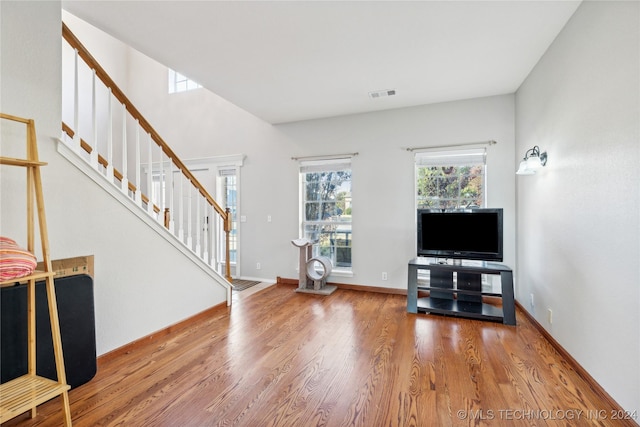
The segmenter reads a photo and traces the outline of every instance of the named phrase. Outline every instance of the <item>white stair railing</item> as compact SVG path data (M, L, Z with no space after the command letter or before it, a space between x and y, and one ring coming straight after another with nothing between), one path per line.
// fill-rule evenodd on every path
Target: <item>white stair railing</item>
M217 253L215 241L228 241L227 237L231 229L231 215L228 209L222 209L165 142L150 125L68 28L63 24L63 59L72 56L73 78L71 84L65 84L69 79L63 80L63 98L72 102L63 104L63 117L70 117L73 129L63 122L61 139L85 159L87 163L130 198L132 202L163 226L167 231L191 250L197 256L229 281L231 281L228 244L223 254ZM86 134L91 143L82 138Z

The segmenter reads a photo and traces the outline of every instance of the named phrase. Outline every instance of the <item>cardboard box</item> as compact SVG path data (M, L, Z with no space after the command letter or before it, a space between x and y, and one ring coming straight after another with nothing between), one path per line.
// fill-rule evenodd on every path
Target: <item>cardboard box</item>
M94 273L94 255L89 255L51 261L53 270L57 274L53 277L57 278L85 274L90 275L93 279ZM36 269L41 271L44 270L43 262L39 262Z

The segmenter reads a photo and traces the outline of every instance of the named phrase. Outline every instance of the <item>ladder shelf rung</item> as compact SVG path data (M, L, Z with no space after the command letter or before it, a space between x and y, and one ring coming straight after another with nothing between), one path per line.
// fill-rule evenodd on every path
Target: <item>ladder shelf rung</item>
M13 418L47 401L60 395L70 389L69 385L59 383L50 379L33 375L25 375L0 385L0 396L2 396L0 403L0 423Z
M28 337L27 354L28 374L17 378L0 385L0 424L30 410L34 417L36 407L41 404L60 395L65 427L71 427L72 423L68 394L70 387L66 383L63 352L54 287L54 271L35 271L26 276L0 281L0 287L11 286L20 283L29 282L32 291L36 280L46 278L47 284L46 289L51 331L51 340L56 369L57 381L35 375L36 369L36 318L35 295L31 294L27 301L28 323L27 321ZM42 254L45 270L51 270L49 255L49 243L47 234L43 192L39 167L48 164L39 161L35 125L33 119L23 119L18 117L0 113L0 118L26 123L26 147L27 159L0 156L0 165L27 167L26 191L27 199L27 242L34 242L36 231L34 218L37 211ZM28 250L32 250L30 243Z
M6 165L17 166L27 167L44 166L48 163L39 161L24 159L15 158L7 157L0 157L0 164Z
M48 272L35 270L32 274L18 278L2 281L0 283L0 287L12 286L18 283L24 283L30 280L44 279L53 276L57 273L53 272Z

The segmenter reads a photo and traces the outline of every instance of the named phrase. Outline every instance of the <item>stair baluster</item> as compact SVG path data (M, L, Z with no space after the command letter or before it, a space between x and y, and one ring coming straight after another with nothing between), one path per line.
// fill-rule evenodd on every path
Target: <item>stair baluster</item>
M168 231L200 258L230 281L229 248L230 212L220 207L190 171L133 105L108 75L64 24L62 35L73 51L74 79L71 90L74 105L68 110L72 116L73 129L63 122L63 139L94 168L100 170L107 180L117 187L159 223L165 225ZM116 136L120 120L114 121L114 110L116 101L122 109L121 139ZM91 99L89 108L80 108L80 103L84 98L80 88L91 88L85 96ZM90 144L81 138L79 129L90 128ZM100 155L98 143L100 134L105 134L104 157ZM221 233L225 248L223 254L218 253L217 247L218 237ZM141 129L147 136L147 147L142 141ZM114 162L121 166L121 170L115 168ZM222 266L225 270L219 271Z

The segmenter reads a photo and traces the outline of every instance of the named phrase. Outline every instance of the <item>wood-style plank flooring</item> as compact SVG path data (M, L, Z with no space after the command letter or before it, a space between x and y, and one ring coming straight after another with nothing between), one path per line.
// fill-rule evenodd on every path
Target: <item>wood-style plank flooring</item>
M275 285L244 298L235 298L232 308L220 307L209 318L173 332L161 341L135 347L130 353L101 362L95 379L69 392L74 426L455 426L618 426L626 424L612 419L613 410L572 370L520 311L517 315L517 326L433 315L406 313L406 296L339 289L328 297L295 293L293 285ZM58 398L38 407L38 416L32 420L26 413L2 426L60 426L62 421Z

